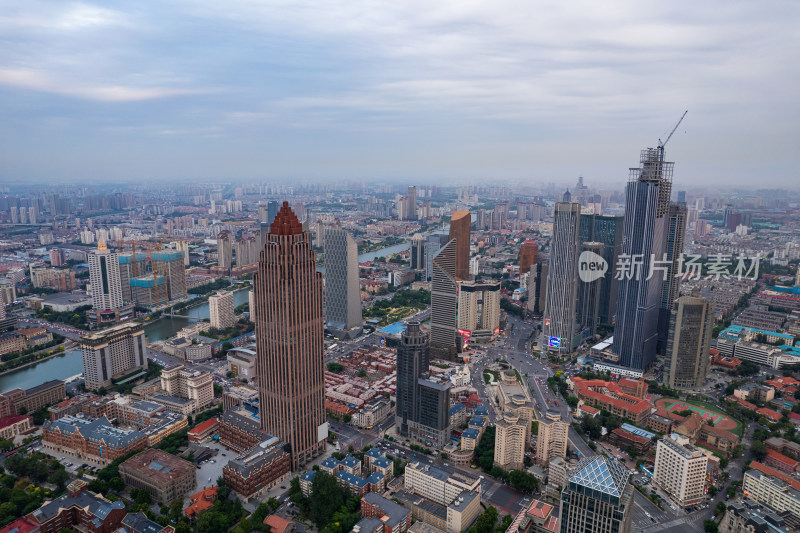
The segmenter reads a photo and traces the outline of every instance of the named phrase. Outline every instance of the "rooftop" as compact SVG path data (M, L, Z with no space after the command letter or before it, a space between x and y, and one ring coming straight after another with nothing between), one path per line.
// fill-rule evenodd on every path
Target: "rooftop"
M94 443L103 443L107 446L116 447L124 447L133 443L142 438L146 438L145 434L138 431L122 429L112 426L105 417L92 420L86 418L74 416L66 416L54 421L45 421L43 428L55 431L59 431L63 434L70 435L77 431L87 440Z
M130 470L151 478L158 483L162 483L166 484L172 480L186 475L191 473L192 477L196 477L196 473L195 466L190 462L161 450L150 448L132 457L125 461L120 465L121 469Z
M620 497L624 492L628 481L629 473L623 466L604 457L597 456L584 459L577 467L576 470L569 479L569 483L586 487L613 496Z

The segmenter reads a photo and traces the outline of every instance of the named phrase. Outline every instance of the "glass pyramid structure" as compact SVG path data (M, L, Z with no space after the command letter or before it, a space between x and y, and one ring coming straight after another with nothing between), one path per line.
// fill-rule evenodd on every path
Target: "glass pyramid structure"
M583 459L569 479L570 484L574 484L596 490L608 495L617 497L621 497L624 491L628 481L629 474L625 467L607 458L599 456Z

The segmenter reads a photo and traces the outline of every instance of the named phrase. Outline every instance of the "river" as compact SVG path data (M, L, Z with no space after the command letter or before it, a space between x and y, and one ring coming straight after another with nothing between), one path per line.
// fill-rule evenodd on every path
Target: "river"
M63 356L55 357L34 365L0 376L0 392L15 388L29 388L53 379L65 379L83 372L80 350L74 349L66 352ZM166 317L146 326L145 332L149 342L167 339L175 335L178 331L192 322L189 318L175 317ZM367 262L379 257L410 249L410 240L399 244L359 255L358 262ZM178 312L197 319L209 318L209 307L207 302L202 305ZM242 290L234 293L234 305L237 306L248 302L248 290ZM318 270L324 273L324 266L320 265Z

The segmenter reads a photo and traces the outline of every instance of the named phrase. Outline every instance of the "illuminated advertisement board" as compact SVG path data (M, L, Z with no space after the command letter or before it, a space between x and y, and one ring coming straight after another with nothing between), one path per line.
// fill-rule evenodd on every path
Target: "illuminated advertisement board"
M550 336L548 340L548 344L550 347L554 347L556 348L560 347L560 343L561 341L560 337L558 337Z

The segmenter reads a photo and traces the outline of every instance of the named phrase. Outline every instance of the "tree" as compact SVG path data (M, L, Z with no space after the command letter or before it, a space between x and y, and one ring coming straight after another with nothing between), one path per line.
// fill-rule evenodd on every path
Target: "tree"
M758 461L762 461L766 457L767 453L765 442L756 440L752 442L751 450L750 450L754 457Z
M327 370L333 373L339 374L340 373L344 370L344 366L338 362L332 361L327 364Z
M707 491L707 492L711 497L715 496L718 492L718 491L717 487L713 485L709 485Z
M725 504L726 503L719 501L721 502L718 502L715 508L715 515L719 515L724 514L727 508Z
M145 491L134 487L131 491L131 495L135 503L140 505L144 504L149 506L152 502L151 496Z
M191 529L190 525L186 522L185 521L181 521L176 524L175 529L175 533L191 533Z
M705 520L703 524L704 528L705 533L718 533L718 527L717 523L713 520Z
M576 408L579 402L579 399L575 396L571 395L566 398L566 400L568 404L572 409Z
M320 530L328 523L331 516L343 505L344 501L342 490L338 485L335 478L323 471L318 471L315 476L312 485L312 494L309 517L317 526Z
M272 513L280 507L280 503L276 498L272 497L267 500L267 505L271 511Z
M524 492L532 492L538 490L539 486L538 479L531 474L521 470L512 470L509 475L509 483L515 488Z

